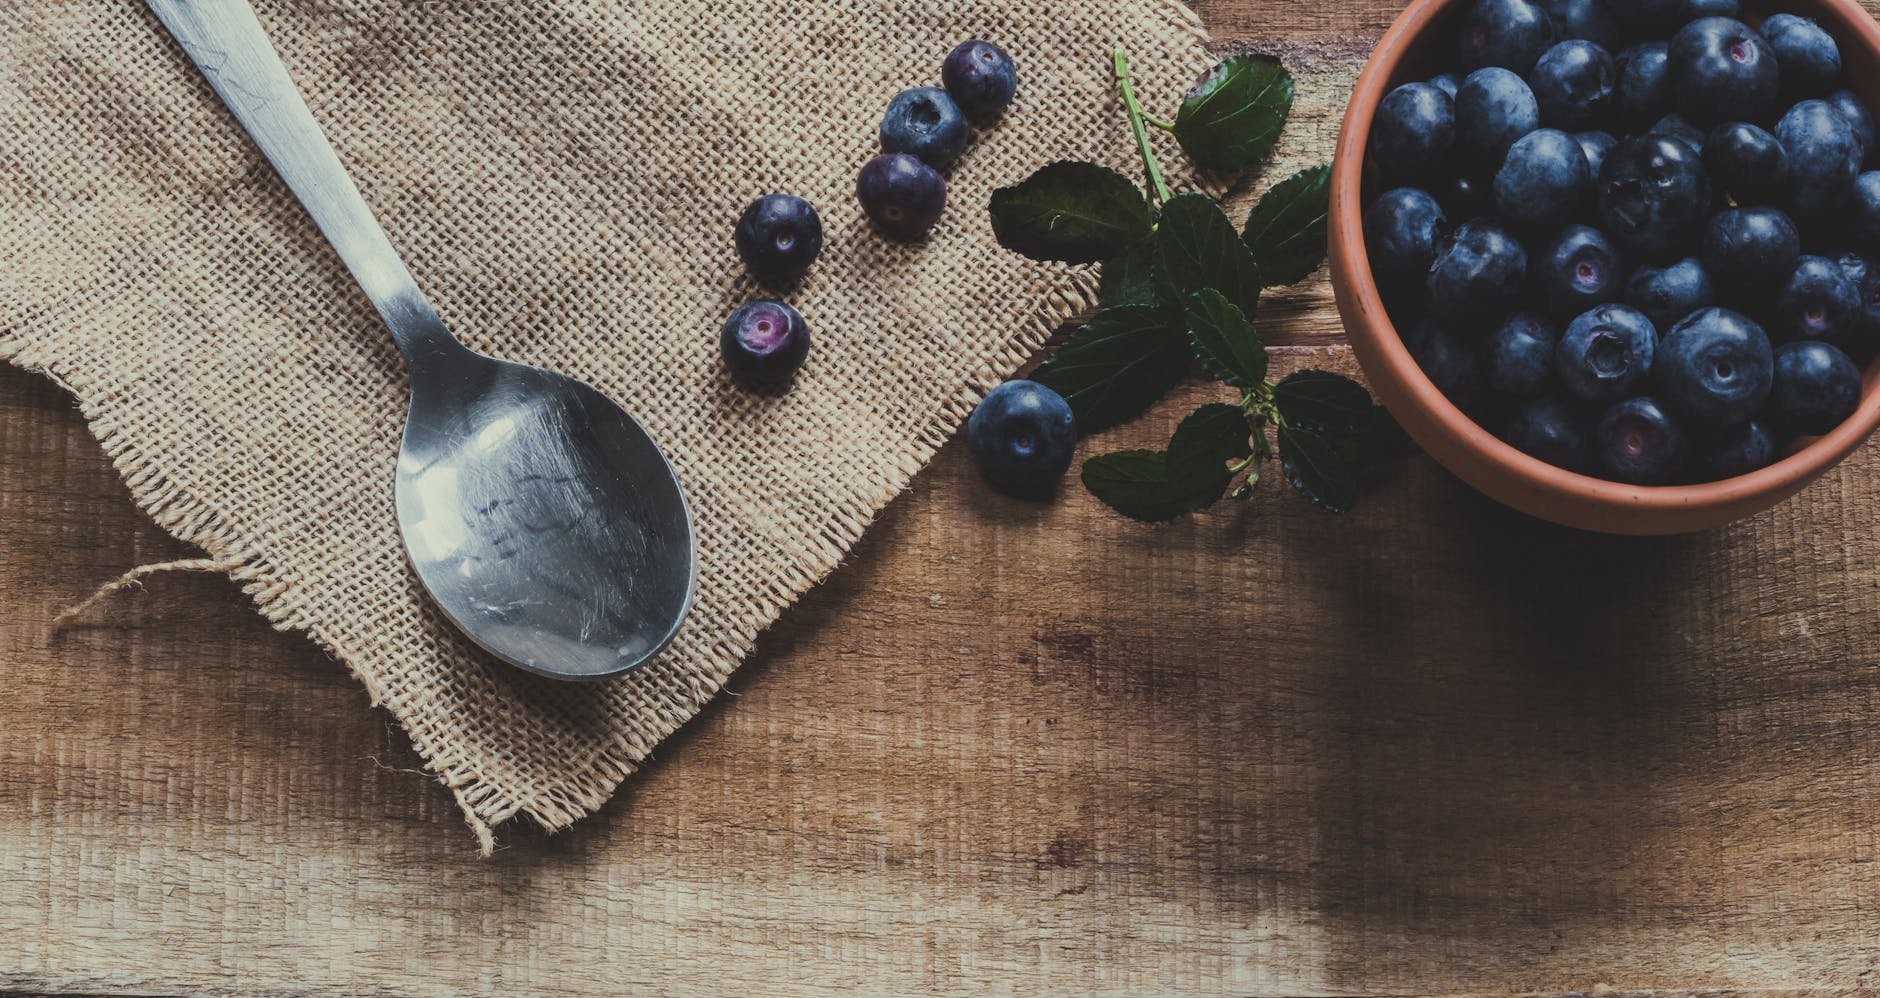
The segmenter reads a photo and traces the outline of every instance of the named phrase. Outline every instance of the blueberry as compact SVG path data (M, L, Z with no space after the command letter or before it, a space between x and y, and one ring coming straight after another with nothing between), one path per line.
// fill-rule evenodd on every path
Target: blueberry
M1781 89L1789 101L1825 95L1836 87L1842 72L1841 56L1835 40L1812 19L1780 12L1767 18L1761 26L1761 33L1768 42L1779 64Z
M1686 433L1654 398L1640 397L1618 403L1607 410L1597 429L1595 446L1602 466L1616 481L1640 485L1662 485L1674 482L1684 473L1690 447Z
M1659 394L1668 407L1695 426L1722 429L1742 424L1760 410L1770 395L1774 357L1768 336L1757 324L1740 314L1724 308L1707 308L1689 315L1663 336L1654 360L1654 377Z
M1794 105L1779 121L1774 132L1789 161L1791 182L1785 202L1796 222L1809 227L1830 227L1836 214L1850 199L1865 151L1850 122L1829 103L1819 100L1807 100Z
M1724 209L1711 218L1703 241L1702 260L1723 296L1738 300L1747 300L1774 289L1792 273L1800 255L1800 240L1795 226L1782 211L1766 207Z
M1623 296L1626 276L1617 249L1603 232L1583 225L1568 225L1545 245L1531 265L1543 301L1558 314L1577 315L1596 305L1619 301Z
M1848 122L1863 150L1863 161L1871 163L1876 157L1876 123L1870 110L1864 101L1850 90L1840 89L1824 98Z
M1487 380L1494 389L1508 395L1527 398L1540 394L1552 381L1558 330L1537 313L1522 312L1509 317L1489 336L1487 352Z
M1395 88L1381 102L1375 115L1367 147L1378 175L1386 186L1419 186L1436 175L1447 159L1455 139L1455 113L1453 100L1437 87L1424 83L1409 83Z
M1526 280L1527 258L1521 244L1496 222L1479 218L1460 225L1441 248L1427 278L1432 316L1453 329L1482 329L1501 318L1519 295Z
M1555 368L1558 378L1570 394L1584 402L1603 406L1628 396L1645 385L1653 365L1658 335L1644 314L1624 305L1602 305L1579 316L1568 326L1557 347Z
M1814 339L1845 346L1850 343L1862 318L1863 305L1859 289L1837 262L1819 256L1802 256L1781 290L1770 313L1768 331L1776 340Z
M1767 425L1760 421L1752 421L1725 433L1702 446L1700 458L1705 469L1719 481L1749 474L1773 463L1776 455L1776 441Z
M735 376L749 383L766 384L781 381L793 375L806 358L810 347L810 335L804 319L794 308L780 301L764 299L748 303L736 310L723 325L719 345L727 367Z
M1379 196L1365 211L1363 221L1367 254L1379 283L1389 288L1418 285L1425 281L1442 241L1450 231L1447 218L1435 199L1424 191L1412 188L1398 188Z
M1073 410L1054 390L1033 381L1008 381L991 391L969 417L966 430L968 446L982 475L996 490L1021 498L1038 498L1049 494L1071 465L1077 439Z
M868 216L878 230L895 240L912 241L920 239L939 218L946 202L946 182L939 172L912 155L904 153L889 153L872 158L862 169L858 177L857 196Z
M1853 253L1843 255L1837 262L1856 289L1862 307L1849 342L1854 353L1864 357L1870 355L1880 348L1880 267L1874 266L1866 257Z
M1571 471L1583 471L1590 466L1590 442L1585 425L1586 421L1576 406L1559 396L1543 396L1518 406L1506 425L1503 436L1510 445L1539 460Z
M932 87L923 87L902 91L890 103L880 124L880 143L885 152L911 154L938 170L947 170L959 157L967 144L968 126L964 113L944 89Z
M1437 76L1428 81L1429 85L1433 86L1442 91L1453 101L1458 94L1463 78L1462 74L1455 72L1448 72Z
M1644 313L1657 329L1668 329L1693 312L1713 304L1715 295L1709 275L1699 260L1687 258L1664 267L1645 267L1633 272L1627 286L1625 302Z
M1667 137L1647 135L1624 140L1607 155L1597 186L1599 212L1605 230L1625 249L1651 261L1681 255L1694 245L1712 206L1708 177L1696 153L1683 143Z
M1555 30L1551 17L1527 0L1474 0L1463 18L1460 30L1460 61L1465 69L1474 70L1490 66L1504 68L1525 75L1555 40Z
M1493 215L1495 210L1492 182L1464 174L1457 174L1442 182L1437 192L1437 198L1449 218L1466 220Z
M1610 51L1616 51L1626 41L1626 33L1612 13L1606 0L1539 0L1539 4L1555 23L1557 34L1564 39L1584 39L1595 43Z
M1017 86L1016 68L1012 59L1000 46L981 40L975 39L960 43L946 58L942 67L942 79L945 89L964 113L977 120L986 121L999 115L1013 99Z
M757 199L746 208L735 229L734 239L737 250L748 269L761 280L787 282L801 276L815 261L823 245L823 228L817 211L808 201L792 195L772 194Z
M1512 145L1495 177L1494 192L1496 205L1502 218L1515 225L1536 229L1558 226L1574 216L1586 200L1591 187L1591 177L1584 152L1572 135L1553 129L1543 129L1526 134Z
M1648 130L1648 134L1664 136L1679 140L1701 157L1704 157L1708 134L1680 114L1670 113L1661 118Z
M1778 95L1779 71L1775 55L1766 39L1742 22L1726 17L1705 17L1685 25L1672 38L1668 55L1668 69L1674 104L1678 111L1698 124L1713 125L1727 119L1762 120L1774 111Z
M1500 163L1516 140L1539 127L1539 108L1531 89L1517 74L1501 68L1487 68L1471 73L1464 81L1455 99L1456 147L1464 162L1489 167Z
M1430 382L1457 407L1468 410L1482 398L1484 375L1481 354L1477 344L1430 320L1426 320L1416 327L1406 344L1411 355Z
M1861 390L1860 373L1849 357L1837 347L1817 341L1802 340L1784 344L1776 349L1774 387L1770 401L1770 414L1778 423L1797 433L1816 436L1827 433L1851 416L1859 404Z
M1577 133L1574 137L1581 147L1589 166L1590 176L1597 180L1606 156L1617 143L1617 139L1609 132L1594 130Z
M1603 123L1614 101L1618 75L1616 63L1605 49L1590 41L1576 39L1560 42L1543 54L1528 77L1529 86L1537 99L1543 126L1564 129L1585 129Z
M1782 196L1787 190L1789 171L1787 155L1774 135L1757 125L1741 122L1718 125L1708 136L1704 150L1704 161L1714 187L1740 204L1766 203Z
M1616 59L1619 72L1617 103L1621 118L1630 125L1643 129L1670 111L1672 102L1668 68L1668 44L1664 42L1650 42L1637 45L1620 52Z
M1866 172L1857 177L1853 197L1849 206L1848 233L1859 247L1868 252L1880 252L1880 172Z

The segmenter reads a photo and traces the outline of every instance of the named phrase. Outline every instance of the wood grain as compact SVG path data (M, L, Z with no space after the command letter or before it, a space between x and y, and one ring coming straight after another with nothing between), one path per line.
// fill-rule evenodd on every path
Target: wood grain
M1638 541L1576 535L1494 508L1421 459L1394 469L1352 517L1328 519L1270 484L1254 507L1151 530L1110 517L1078 488L1045 506L990 498L955 445L883 517L841 570L774 629L725 695L602 813L557 838L511 829L495 859L480 862L451 802L343 671L298 637L270 630L223 579L160 577L85 626L53 636L53 613L125 566L189 555L140 516L57 387L10 369L0 377L0 802L0 993L150 994L767 993L1421 994L1638 989L1794 993L1880 988L1880 646L1872 626L1880 607L1880 458L1867 451L1796 501L1751 522L1701 537ZM1389 4L1203 2L1217 33L1311 38L1381 27ZM1328 329L1321 284L1266 319L1278 340L1312 345ZM1213 393L1194 385L1155 417L1095 443L1104 448L1165 442L1177 412ZM1349 366L1343 350L1293 346L1283 363Z

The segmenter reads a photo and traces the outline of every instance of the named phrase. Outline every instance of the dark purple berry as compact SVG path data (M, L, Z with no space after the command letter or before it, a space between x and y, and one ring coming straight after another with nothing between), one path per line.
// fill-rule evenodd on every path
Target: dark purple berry
M1459 31L1461 64L1470 71L1486 67L1500 67L1524 76L1556 39L1554 24L1547 14L1528 0L1473 0L1463 17Z
M1798 339L1820 340L1845 347L1853 340L1862 317L1862 303L1859 290L1837 262L1818 256L1803 256L1779 292L1768 318L1768 333L1779 342Z
M1555 369L1561 383L1571 395L1588 404L1606 405L1635 393L1646 384L1652 368L1657 345L1657 333L1645 315L1627 306L1609 304L1597 307L1571 321L1557 346Z
M923 87L903 91L891 100L880 126L880 143L885 152L911 154L938 170L948 169L961 156L969 136L968 124L960 108L944 89Z
M946 201L946 182L939 172L916 157L905 153L888 153L872 158L862 169L858 177L857 196L870 220L879 231L890 238L902 241L916 241L923 237L941 215Z
M783 282L798 278L813 264L823 246L823 228L817 211L808 201L792 195L773 194L759 198L746 208L735 229L734 240L739 254L748 269L761 280Z
M1455 139L1454 101L1440 89L1427 83L1408 83L1394 89L1379 103L1367 145L1369 157L1384 187L1422 186L1438 175L1446 163Z
M1598 427L1596 447L1602 466L1617 481L1640 485L1665 485L1676 481L1684 472L1690 446L1687 434L1654 398L1640 397L1620 402L1608 409Z
M1666 333L1660 343L1654 363L1654 376L1659 396L1673 411L1695 425L1720 430L1747 422L1768 400L1772 384L1773 358L1769 337L1756 323L1729 309L1711 308L1693 313Z
M1001 47L985 41L975 39L959 44L943 62L942 77L944 87L964 113L975 120L986 121L999 115L1013 99L1017 88L1017 76L1014 61Z
M1517 449L1539 460L1575 472L1586 471L1591 464L1591 440L1587 430L1588 420L1576 405L1559 396L1549 395L1528 401L1519 406L1508 421L1503 433L1504 439Z
M1703 447L1701 458L1705 468L1717 481L1748 475L1773 463L1777 450L1775 438L1766 424L1760 421L1751 421L1712 440Z
M1774 386L1768 411L1775 420L1793 432L1808 435L1825 435L1843 422L1858 408L1861 394L1860 372L1846 354L1835 346L1817 341L1804 340L1784 344L1776 349Z
M1725 120L1765 120L1775 108L1779 84L1779 70L1775 54L1766 39L1742 22L1728 17L1705 17L1686 24L1673 36L1668 52L1668 70L1674 105L1681 114L1700 125L1713 125Z
M734 312L721 329L720 346L728 369L739 378L754 384L774 383L789 378L804 362L810 347L810 334L802 316L790 306L780 301L764 299L748 303Z
M969 448L982 475L998 490L1023 499L1046 496L1069 469L1077 441L1073 410L1057 392L1034 381L1009 381L992 390L970 416L966 429Z

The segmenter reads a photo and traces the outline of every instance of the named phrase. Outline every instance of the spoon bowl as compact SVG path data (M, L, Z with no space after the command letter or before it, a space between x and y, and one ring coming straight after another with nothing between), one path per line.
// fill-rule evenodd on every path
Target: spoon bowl
M390 243L288 75L248 0L146 0L150 7L292 190L382 316L406 362L411 384L410 408L396 471L396 514L412 568L437 606L472 641L516 667L558 679L600 681L641 667L671 642L689 611L696 588L697 566L693 524L679 478L642 427L602 392L567 375L489 357L466 348L451 334Z
M680 483L658 447L630 416L602 392L565 375L460 349L448 354L431 376L415 380L396 478L397 514L411 564L436 605L473 641L517 667L556 678L601 679L631 671L665 648L677 632L696 591L696 564L691 517Z

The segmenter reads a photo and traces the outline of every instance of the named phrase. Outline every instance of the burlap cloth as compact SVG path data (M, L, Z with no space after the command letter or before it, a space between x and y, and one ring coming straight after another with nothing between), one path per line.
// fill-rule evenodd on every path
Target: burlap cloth
M1152 103L1167 111L1208 62L1197 17L1175 0L747 0L720 2L264 0L259 12L318 118L443 317L473 348L574 373L617 397L667 449L694 500L702 559L698 605L673 649L637 676L602 686L553 684L498 664L467 644L425 602L394 527L392 473L406 397L404 373L384 327L290 196L154 18L132 0L7 4L0 103L0 355L68 385L141 507L236 578L278 628L306 631L357 675L454 793L486 850L495 825L520 814L557 829L596 809L651 751L716 693L768 623L826 573L965 417L979 396L1013 370L1092 294L1093 275L1029 262L995 247L985 209L989 193L1055 158L1090 158L1135 173L1133 153L1109 83L1109 50L1126 47ZM949 210L926 246L895 246L870 233L851 195L856 169L875 151L878 114L898 88L934 83L950 45L972 35L1005 43L1021 67L1020 98L1000 125L979 135L953 175ZM823 259L792 297L813 326L814 353L789 394L766 398L727 382L716 352L720 318L759 290L738 265L729 235L737 211L755 194L796 191L820 205L828 232Z

